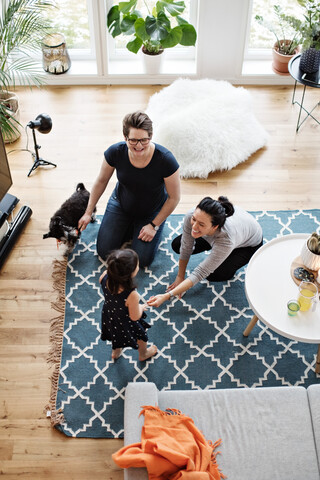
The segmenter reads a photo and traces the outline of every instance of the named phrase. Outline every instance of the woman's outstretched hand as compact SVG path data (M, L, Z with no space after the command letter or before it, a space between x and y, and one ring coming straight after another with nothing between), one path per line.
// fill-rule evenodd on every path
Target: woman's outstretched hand
M91 222L92 218L92 216L86 213L79 219L78 226L78 228L80 232L81 232L86 229L87 225Z
M149 306L156 307L156 308L162 305L167 299L168 295L166 294L159 294L155 296L151 296L147 301L147 303Z
M168 292L172 290L176 287L181 283L184 281L184 277L182 276L177 275L177 276L174 282L167 288L166 292ZM181 298L182 294L181 295L180 293L179 298Z

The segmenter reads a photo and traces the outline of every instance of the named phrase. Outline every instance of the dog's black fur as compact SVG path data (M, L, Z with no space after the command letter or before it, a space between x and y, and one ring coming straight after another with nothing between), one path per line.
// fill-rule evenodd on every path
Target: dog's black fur
M50 238L55 238L65 244L67 248L64 255L71 253L74 248L77 241L80 237L81 232L78 231L78 222L85 212L88 202L90 194L86 189L83 183L79 183L76 188L76 190L71 197L67 199L50 219L49 232L43 235L43 239ZM95 222L95 214L96 210L95 208L91 218L91 222Z

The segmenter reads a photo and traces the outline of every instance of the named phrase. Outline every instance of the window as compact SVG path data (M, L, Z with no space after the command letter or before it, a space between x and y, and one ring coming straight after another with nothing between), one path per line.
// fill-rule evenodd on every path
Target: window
M276 27L278 24L277 20L273 13L273 5L276 4L280 5L285 13L301 16L301 8L298 3L291 0L253 0L252 4L251 21L249 36L247 44L247 53L246 57L257 58L265 56L271 56L271 49L276 40L274 34L264 27L259 24L255 19L255 15L260 15L266 20L270 21ZM279 28L279 34L281 31Z
M57 8L47 10L45 14L50 20L52 27L52 31L63 34L65 38L68 50L72 57L82 58L94 56L94 44L92 40L91 27L89 20L91 16L88 11L88 7L91 8L91 1L88 6L87 0L56 0Z

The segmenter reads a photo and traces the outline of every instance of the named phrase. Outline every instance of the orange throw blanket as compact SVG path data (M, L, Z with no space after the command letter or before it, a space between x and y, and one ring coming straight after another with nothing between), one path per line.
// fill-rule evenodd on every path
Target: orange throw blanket
M214 451L221 442L221 438L213 444L207 441L203 435L195 426L191 418L174 409L168 409L164 412L157 407L149 406L143 406L140 415L145 414L145 420L141 436L141 442L125 446L117 452L112 455L114 462L122 468L135 467L146 467L150 480L218 480L225 478L218 468Z

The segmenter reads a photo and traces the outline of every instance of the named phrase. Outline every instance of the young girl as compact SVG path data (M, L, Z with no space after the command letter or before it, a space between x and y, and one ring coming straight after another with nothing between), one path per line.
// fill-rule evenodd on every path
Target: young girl
M142 319L147 317L144 311L148 306L139 304L140 298L133 281L139 270L139 261L137 253L130 249L120 249L112 251L107 259L107 270L102 273L99 280L101 284L105 298L101 319L101 340L108 340L112 342L112 358L115 359L119 358L123 347L131 347L139 350L139 360L143 361L151 357L157 353L157 347L153 345L147 349L148 337L145 330L151 326Z

